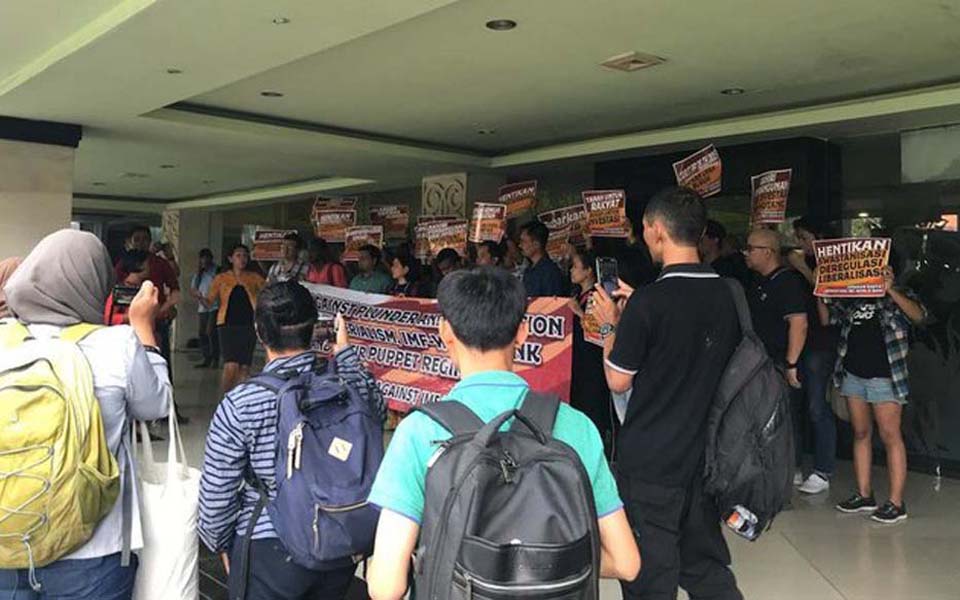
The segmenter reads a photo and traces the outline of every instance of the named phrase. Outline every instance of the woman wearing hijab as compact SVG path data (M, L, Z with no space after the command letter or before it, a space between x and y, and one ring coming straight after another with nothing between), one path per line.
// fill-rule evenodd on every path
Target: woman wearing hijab
M89 540L48 565L31 569L0 570L0 598L38 598L40 593L51 598L96 598L100 600L129 600L132 596L138 559L124 551L142 549L142 535L135 482L134 465L127 442L130 420L154 420L166 416L172 398L166 363L156 346L154 323L158 308L158 290L146 281L129 308L129 326L104 327L94 331L76 343L92 369L94 395L99 402L107 444L120 468L120 493L111 511L101 520ZM40 340L58 337L63 328L81 323L101 324L107 296L111 290L114 274L107 250L93 234L65 229L43 238L3 287L9 308L15 319L27 327L32 338Z
M0 319L5 318L10 316L3 287L23 260L19 257L12 257L0 261Z

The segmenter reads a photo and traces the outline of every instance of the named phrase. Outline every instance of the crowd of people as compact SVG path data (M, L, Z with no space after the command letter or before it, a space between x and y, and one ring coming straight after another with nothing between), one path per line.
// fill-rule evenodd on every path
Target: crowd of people
M688 189L670 188L651 198L629 241L587 240L588 246L569 246L562 258L547 255L548 227L535 220L522 225L516 238L478 244L464 256L449 247L423 266L406 243L393 248L362 247L356 263L342 264L334 244L290 234L283 240L283 257L264 272L241 243L231 247L220 270L211 250L203 249L188 282L199 313L200 368L222 368L221 396L207 438L199 496L199 538L223 559L232 598L344 598L359 561L373 553L365 577L371 598L400 599L415 581L426 590L445 585L451 597L484 598L575 587L600 576L620 579L625 598L673 598L679 586L696 598L741 599L721 525L725 516L703 487L707 418L721 380L742 334L733 297L722 278L739 280L748 296L753 327L793 394L797 489L806 495L826 492L836 470L837 430L830 395L835 386L850 408L856 493L835 507L845 513L864 512L883 524L905 520L906 455L899 422L908 395L906 358L911 327L924 321L926 308L887 271L883 298L826 301L813 295L816 270L812 241L830 236L826 225L810 217L793 223L799 247L789 249L776 229L753 229L741 251L735 248L722 225L709 219L702 198ZM168 246L154 244L148 227L134 227L116 261L94 235L68 230L49 235L23 259L0 260L0 344L7 351L54 337L74 341L89 365L110 460L101 461L98 477L117 480L88 534L39 564L32 553L57 527L0 539L0 597L131 599L141 545L135 466L129 445L132 421L161 419L172 406L170 328L180 301L179 268ZM589 497L592 543L561 546L536 575L558 571L588 555L588 575L537 588L535 575L513 570L496 583L477 575L486 560L509 566L526 551L529 561L541 560L531 540L505 538L502 547L474 541L467 554L435 557L449 531L435 521L443 513L429 484L436 470L461 468L441 456L458 448L464 422L486 436L476 452L500 437L504 449L488 485L510 484L527 464L510 456L512 426L501 415L525 422L537 439L552 437L574 452ZM380 389L352 346L342 317L338 317L332 358L322 360L310 349L318 311L302 281L396 296L436 297L442 317L438 333L462 378L444 400L459 403L458 423L440 422L428 412L414 412L399 424L385 452L316 428L381 427L386 411ZM568 296L575 319L570 404L552 408L545 436L525 399L533 396L525 380L513 373L514 349L526 339L525 313L529 297ZM321 460L333 461L337 475L316 498L290 500L299 474L318 468ZM886 451L891 496L880 506L870 482L874 420ZM491 495L491 506L472 506L488 526L511 516L510 501ZM620 285L611 291L599 282L597 256L618 258ZM6 508L21 471L0 460L0 505ZM298 541L279 533L292 522L313 541L312 562L291 548ZM344 409L335 425L311 421L333 408L318 408L321 395ZM282 416L291 393L305 420L291 429ZM257 344L267 351L263 373L250 377ZM586 339L586 318L598 322L600 345ZM338 535L344 540L336 561L323 558ZM4 361L0 378L18 377L15 362ZM102 324L75 338L72 329L81 324ZM3 429L4 450L17 442L11 429ZM359 494L363 501L344 505L343 495ZM812 448L812 469L804 469L806 448ZM624 410L615 410L615 398L626 399ZM549 516L549 497L539 509Z

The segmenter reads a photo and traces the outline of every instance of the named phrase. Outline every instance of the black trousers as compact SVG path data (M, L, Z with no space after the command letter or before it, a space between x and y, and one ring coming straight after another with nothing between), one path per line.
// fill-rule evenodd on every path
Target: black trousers
M341 569L329 571L313 571L295 564L278 539L255 540L251 542L249 576L246 592L246 600L340 600L344 598L352 582L356 567L352 565ZM237 600L240 581L241 550L243 545L243 538L235 537L230 555L230 572L228 578L228 584L231 600Z
M728 547L722 535L720 517L715 502L704 494L702 479L698 472L685 487L667 487L619 475L618 480L621 496L625 503L629 520L637 538L642 560L641 574L636 581L622 584L624 599L663 600L676 600L678 586L684 589L692 600L742 600L735 578L729 567L731 560Z
M219 344L219 337L216 331L217 311L210 311L198 313L199 327L199 339L201 350L205 363L214 364L218 362L220 353Z

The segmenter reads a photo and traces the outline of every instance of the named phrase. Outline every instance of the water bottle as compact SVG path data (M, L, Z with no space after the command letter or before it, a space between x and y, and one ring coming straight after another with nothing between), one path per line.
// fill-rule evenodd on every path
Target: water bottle
M759 535L758 522L757 516L741 505L736 505L730 513L725 518L725 522L734 532L750 541L756 540Z

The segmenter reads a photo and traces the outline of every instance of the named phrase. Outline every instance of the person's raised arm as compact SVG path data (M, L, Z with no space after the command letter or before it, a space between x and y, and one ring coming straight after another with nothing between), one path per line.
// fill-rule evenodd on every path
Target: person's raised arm
M921 303L894 287L894 276L892 267L887 267L884 274L884 283L886 292L908 319L914 324L918 324L925 320L926 316L926 311Z
M637 371L633 364L625 365L616 363L611 358L617 345L617 335L624 326L621 320L622 308L606 291L601 284L597 284L593 300L593 309L600 324L603 341L604 370L608 386L612 392L621 393L631 389ZM602 330L604 326L613 327L613 331L604 334ZM637 356L633 356L628 358L631 363L642 359ZM642 335L638 330L636 333Z
M598 520L601 546L600 577L613 578L628 582L635 580L641 570L641 556L625 512L622 508L617 511Z
M382 509L378 525L375 540L374 553L368 568L367 577L368 594L374 600L400 600L406 594L411 559L419 533L419 526L412 520L387 509Z

